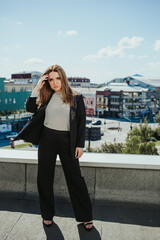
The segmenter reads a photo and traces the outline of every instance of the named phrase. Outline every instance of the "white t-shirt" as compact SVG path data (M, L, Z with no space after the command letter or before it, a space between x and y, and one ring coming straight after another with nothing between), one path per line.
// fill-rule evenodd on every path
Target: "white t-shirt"
M68 104L63 103L62 96L62 92L54 92L45 110L45 114L44 125L49 128L57 130L68 131L70 130L70 105ZM33 90L30 97L38 97L38 93L35 93L34 90Z

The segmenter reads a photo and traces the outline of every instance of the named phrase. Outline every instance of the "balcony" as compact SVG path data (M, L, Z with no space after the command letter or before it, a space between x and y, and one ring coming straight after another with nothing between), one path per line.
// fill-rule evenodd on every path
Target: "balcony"
M126 102L122 105L128 106L132 106L132 105L136 106L140 106L142 104L138 102Z
M137 99L142 99L142 96L133 96L133 99L139 100Z
M115 105L119 105L120 103L121 102L117 102L111 101L110 104Z
M160 180L160 165L159 156L111 154L88 153L84 153L80 161L81 169L83 175L86 181L92 202L94 221L94 228L92 232L86 233L81 224L75 221L72 207L70 201L62 169L59 158L57 158L54 187L56 203L56 213L54 218L55 224L50 229L43 228L40 214L36 183L37 165L37 151L8 150L0 149L0 206L1 210L0 214L1 218L0 239L14 239L18 240L22 239L37 240L43 239L72 240L84 239L121 240L135 239L139 240L143 239L148 240L159 239L160 231L160 196L160 190L159 186Z
M123 112L129 112L127 113L133 112L134 113L143 112L144 110L145 109L140 110L142 109L131 109L123 108Z
M119 108L110 108L110 111L119 112Z
M123 96L123 99L133 99L133 96Z
M116 98L114 99L119 99L121 97L119 96L115 96L114 95L110 96L111 99Z
M131 102L125 102L124 105L127 106L132 106L134 104Z
M141 106L141 102L133 102L133 105L136 106Z

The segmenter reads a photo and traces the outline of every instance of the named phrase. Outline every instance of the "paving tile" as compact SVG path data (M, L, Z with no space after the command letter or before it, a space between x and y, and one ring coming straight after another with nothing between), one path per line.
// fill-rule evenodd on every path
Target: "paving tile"
M83 225L75 220L74 213L71 204L62 202L55 203L56 213L54 217L54 222L52 226L48 228L42 224L42 218L40 214L39 202L23 199L0 199L0 240L160 240L160 209L151 209L147 208L143 209L125 206L102 206L93 204L93 214L94 226L92 231L90 232L85 231Z

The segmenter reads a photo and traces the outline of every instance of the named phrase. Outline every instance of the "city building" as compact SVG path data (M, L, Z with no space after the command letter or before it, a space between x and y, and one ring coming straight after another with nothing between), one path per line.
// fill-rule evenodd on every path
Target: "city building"
M111 84L112 83L127 83L128 85L133 87L135 86L139 87L138 86L144 89L149 89L152 93L150 94L154 95L155 99L155 102L156 100L159 107L159 111L160 109L160 79L147 79L141 75L137 74L134 74L136 75L125 77L127 78L117 78L112 80L107 83L107 86Z
M73 87L74 90L82 94L83 94L85 107L86 109L86 115L88 116L92 116L93 118L96 114L96 88L81 88L79 87L78 89Z
M25 104L28 97L29 97L30 91L11 91L7 91L6 89L5 78L0 78L0 111L4 111L19 110L24 110L25 108Z
M0 79L0 111L15 110L20 110L20 109L24 110L25 108L26 99L27 99L37 83L42 74L42 73L34 71L32 72L24 72L11 74L11 79L1 78ZM73 77L75 78L72 77L68 78L69 82L69 84L73 87L83 88L88 88L90 85L90 80L87 78ZM87 93L86 94L87 103L86 101L87 106L87 111L86 111L88 115L94 115L95 113L95 96L91 91ZM95 93L95 89L94 87L94 91Z
M97 88L96 95L96 116L101 117L107 117L108 115L108 111L109 101L108 103L110 93L109 89L105 87L103 87L98 89Z
M156 105L155 93L149 89L140 87L141 86L129 86L128 84L124 83L118 86L118 84L116 85L111 84L110 87L111 94L110 98L109 115L110 116L116 116L122 118L136 119L140 118L144 119L144 117L152 118L156 114L158 109Z
M103 108L99 109L99 112L101 109L101 115L103 116L107 115L108 117L112 117L130 119L143 119L146 117L149 119L153 119L153 118L158 111L158 103L156 99L156 94L154 90L152 89L140 87L139 85L134 85L132 86L127 83L121 82L120 83L110 82L106 88L106 86L100 89L102 91L101 94L104 98L105 94L107 94L108 101L108 105L107 112L103 111ZM97 104L97 108L98 110L98 106ZM104 100L101 101L104 102ZM98 92L97 95L98 97Z
M90 79L86 78L76 77L68 77L69 82L71 87L90 87Z
M10 82L12 82L16 84L28 84L33 83L31 84L36 85L38 81L42 74L41 72L31 71L33 72L27 72L17 73L11 74L11 78Z

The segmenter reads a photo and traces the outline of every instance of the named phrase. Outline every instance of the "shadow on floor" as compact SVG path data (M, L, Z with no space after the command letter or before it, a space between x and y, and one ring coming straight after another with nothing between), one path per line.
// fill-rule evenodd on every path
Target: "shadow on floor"
M49 227L44 226L44 230L46 235L46 240L65 240L65 239L62 232L61 231L57 224L54 222L51 227L47 228ZM92 231L88 232L85 230L82 224L78 224L77 226L79 235L79 239L82 240L101 240L101 237L99 233L95 227L93 227Z
M46 240L54 240L52 239L57 240L65 240L65 239L60 229L56 223L54 221L51 227L44 226L44 230L46 235Z
M155 227L160 227L160 209L142 208L133 207L125 206L120 206L122 205L116 206L114 203L114 206L109 205L105 205L101 206L94 203L93 206L93 219L96 220L108 222L122 223L146 226ZM0 211L22 212L25 213L36 214L40 215L40 213L39 202L30 200L20 199L0 198ZM63 217L75 218L74 217L74 215L72 207L70 203L59 202L58 204L56 201L55 206L56 212L56 216ZM82 235L80 230L81 226L78 225L79 234L80 236Z

